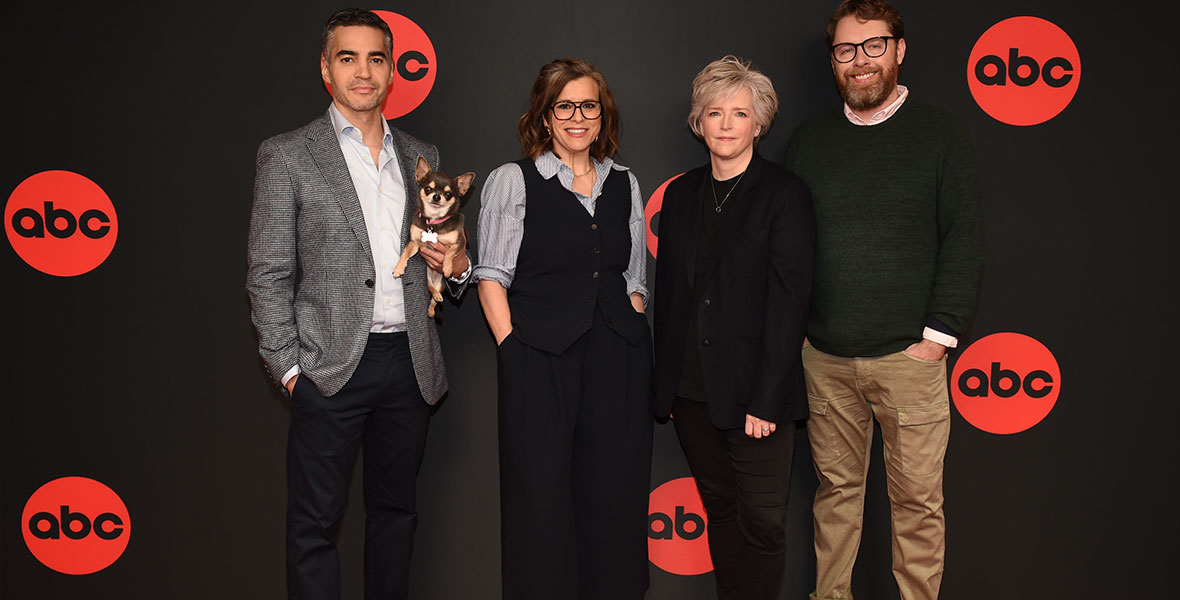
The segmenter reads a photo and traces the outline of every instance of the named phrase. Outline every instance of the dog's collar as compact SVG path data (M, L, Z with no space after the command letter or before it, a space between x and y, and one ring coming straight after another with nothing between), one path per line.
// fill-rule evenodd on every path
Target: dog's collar
M450 219L454 215L449 215L440 219L436 219L426 218L425 220L428 225L436 225L441 224L445 222Z

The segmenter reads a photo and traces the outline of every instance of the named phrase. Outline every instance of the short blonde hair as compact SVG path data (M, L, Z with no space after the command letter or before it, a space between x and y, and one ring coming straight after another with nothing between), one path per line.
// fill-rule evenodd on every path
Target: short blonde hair
M727 55L721 59L711 62L694 77L690 111L687 122L696 137L703 137L700 125L700 121L705 108L724 98L728 98L744 87L750 90L753 101L753 108L756 124L762 127L757 138L766 135L778 111L778 99L771 80L766 76L752 67L750 61L731 55Z

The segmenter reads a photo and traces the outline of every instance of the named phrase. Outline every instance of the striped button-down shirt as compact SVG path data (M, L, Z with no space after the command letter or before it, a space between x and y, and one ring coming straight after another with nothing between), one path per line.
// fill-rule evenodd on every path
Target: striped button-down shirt
M511 287L524 231L526 200L524 176L517 164L508 162L490 173L482 189L478 233L479 263L472 272L472 279L494 281L507 289ZM594 214L596 202L601 193L604 181L611 170L626 171L630 179L631 199L631 214L629 222L631 237L631 249L628 267L623 273L628 293L639 293L646 301L648 294L646 284L646 237L642 196L637 179L628 168L617 164L609 157L602 162L594 161L596 180L589 197L572 190L574 172L551 152L546 151L535 160L538 171L545 180L556 176L562 187L572 192L590 215Z

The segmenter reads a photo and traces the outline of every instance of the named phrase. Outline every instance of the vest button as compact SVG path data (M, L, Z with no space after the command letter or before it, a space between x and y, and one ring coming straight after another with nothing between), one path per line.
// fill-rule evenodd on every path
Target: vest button
M709 347L711 344L710 340L707 338L706 338L702 341L702 345L706 347Z
M596 248L593 249L593 253L595 254L599 254L601 253L600 249L596 247Z
M593 278L598 278L599 276L599 272L595 271L594 273L593 271Z
M590 229L593 230L597 230L597 224L591 224Z
M711 304L711 300L707 298L705 300L704 298L703 304L705 307L709 307Z
M374 280L370 278L365 280L364 283L367 287L372 288L376 285L375 284Z

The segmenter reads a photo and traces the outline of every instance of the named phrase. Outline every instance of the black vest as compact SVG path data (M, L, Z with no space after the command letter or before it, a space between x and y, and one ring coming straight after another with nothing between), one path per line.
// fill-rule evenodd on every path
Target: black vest
M595 215L591 216L573 193L562 187L556 175L545 181L530 158L517 161L524 176L527 200L523 236L508 297L515 337L527 345L557 355L562 353L589 329L596 309L600 310L608 326L631 344L638 344L648 333L647 319L632 308L623 275L629 263L631 247L629 224L631 205L630 181L627 172L610 170L595 205Z

